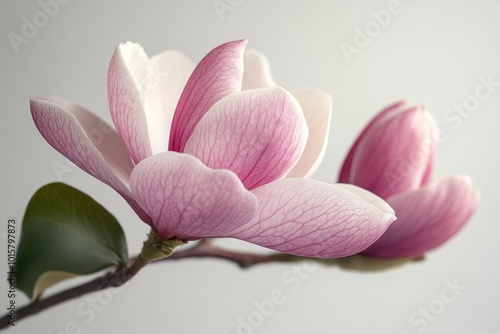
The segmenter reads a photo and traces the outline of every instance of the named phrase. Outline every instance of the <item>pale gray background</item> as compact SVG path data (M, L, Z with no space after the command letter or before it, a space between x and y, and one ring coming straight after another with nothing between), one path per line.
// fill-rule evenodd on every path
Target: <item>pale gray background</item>
M326 182L335 182L339 166L351 142L368 119L385 105L404 98L414 103L425 103L447 135L446 141L440 145L435 177L457 172L470 175L482 195L481 206L475 217L460 235L438 251L429 254L427 261L384 273L360 274L332 268L319 268L293 292L281 278L291 265L273 264L241 270L232 264L216 260L191 260L148 267L127 285L88 323L76 311L87 297L71 301L19 322L13 333L64 333L67 322L75 322L81 333L237 333L237 316L247 317L255 308L252 302L266 299L274 288L284 291L286 300L254 333L417 333L417 328L409 323L409 316L439 297L446 280L456 280L467 288L426 328L425 333L499 333L500 227L497 215L500 160L498 156L500 87L456 128L443 118L446 110L473 94L481 76L500 81L500 3L496 1L464 1L401 0L402 11L348 64L339 47L341 41L352 44L356 26L362 29L373 19L370 13L387 7L388 0L366 1L231 1L235 7L220 19L211 0L181 1L93 1L73 0L59 8L59 12L15 53L6 37L9 32L20 34L24 16L30 20L41 8L37 1L2 1L0 5L0 95L2 103L0 132L2 152L0 205L2 223L12 216L21 221L27 201L40 186L58 180L53 168L53 163L66 164L65 159L45 143L33 125L27 100L30 95L59 95L76 101L108 120L106 76L109 59L118 43L129 40L141 43L150 55L171 48L181 50L196 62L214 46L230 40L247 38L250 46L265 53L270 58L275 80L288 89L311 86L325 90L333 96L334 110L330 139L326 158L316 177ZM71 171L63 175L62 181L92 195L123 223L131 254L137 253L148 229L113 190L69 164ZM253 250L253 246L228 240L224 245ZM23 296L18 299L18 305L28 302ZM6 230L1 231L3 250ZM7 302L2 291L3 306Z

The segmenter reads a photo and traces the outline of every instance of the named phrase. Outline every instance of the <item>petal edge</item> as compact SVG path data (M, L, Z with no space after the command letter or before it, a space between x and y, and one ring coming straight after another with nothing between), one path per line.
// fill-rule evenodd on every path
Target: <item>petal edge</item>
M348 256L360 252L377 240L395 218L391 211L387 212L382 211L356 194L343 188L313 180L303 179L282 179L252 190L259 202L259 208L255 219L233 233L233 237L237 238L279 251L301 256L324 258L336 258Z

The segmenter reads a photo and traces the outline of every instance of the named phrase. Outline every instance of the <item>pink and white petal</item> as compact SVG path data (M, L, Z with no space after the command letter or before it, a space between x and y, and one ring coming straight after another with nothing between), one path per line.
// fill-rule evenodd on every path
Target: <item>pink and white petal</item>
M44 138L57 150L67 157L74 154L73 148L67 142L72 134L68 129L76 130L76 134L86 138L83 144L90 144L93 146L92 150L97 150L104 161L107 169L109 168L116 177L121 181L116 184L128 185L131 172L134 166L123 144L115 131L101 119L84 108L68 100L58 97L48 96L50 97L31 97L30 104L32 114L35 124ZM76 142L74 146L81 143ZM82 165L87 162L82 161ZM85 170L84 167L78 165Z
M194 68L194 66L190 59L180 52L173 50L169 50L154 56L150 60L146 70L147 72L146 80L143 85L139 85L144 92L144 104L152 152L154 154L167 151L169 145L170 129L175 109L186 83Z
M144 105L144 84L148 79L147 68L149 60L147 55L139 44L128 42L118 46L113 55L109 67L107 85L109 106L112 118L118 133L122 139L134 163L137 163L143 159L152 155L152 153L147 122Z
M408 108L409 104L405 101L398 101L380 112L370 121L357 138L351 148L346 158L345 159L339 175L338 182L343 183L350 183L352 161L355 153L357 150L359 145L364 141L366 136L373 130L373 128L379 125L388 118L387 117L404 110Z
M80 124L86 134L105 160L109 167L113 172L127 187L129 183L130 174L134 166L127 151L120 138L114 129L104 121L86 109L69 100L60 97L50 96L44 97L33 97L30 99L32 112L36 125L38 117L44 113L47 107L44 102L51 102L57 106L51 106L56 110L55 113L69 113L73 115Z
M252 221L232 233L233 237L237 238L279 251L301 256L324 258L336 258L348 256L360 252L377 240L395 219L394 212L382 199L360 188L355 191L313 180L296 178L279 180L252 190L259 202L257 215Z
M413 107L398 113L370 130L359 144L352 160L349 182L372 192L383 198L419 188L429 163L431 137L430 128L426 122L429 116L426 109L419 107Z
M235 229L251 220L255 215L257 204L255 196L244 188L241 182L235 174L226 170L213 170L205 166L195 157L185 154L174 152L166 152L151 157L140 162L133 171L131 177L131 186L132 192L145 211L152 217L152 225L160 237L167 239L175 237L184 240L193 240L202 238L225 237Z
M51 146L89 174L110 186L122 195L137 213L144 222L148 223L149 218L134 200L128 188L129 178L133 165L124 148L120 142L117 134L111 128L106 128L107 133L92 132L97 129L103 122L83 108L69 101L60 98L50 97L30 98L30 107L34 122L40 133Z
M203 163L212 168L221 169L228 169L237 174L247 189L252 189L285 176L297 162L302 154L307 140L307 128L303 113L298 102L290 93L278 87L249 90L228 96L213 106L210 110L201 120L185 146L185 152L198 157Z
M292 93L299 102L304 113L308 128L308 137L305 149L300 159L287 176L289 178L300 177L311 178L317 170L324 157L328 140L332 110L332 99L330 95L322 91L313 89L294 90Z
M242 91L252 89L268 87L277 86L272 77L269 61L265 55L255 50L251 49L244 52L244 68L242 84Z
M353 193L368 203L376 207L383 212L394 214L394 209L384 200L378 196L364 189L354 185L350 184L337 183L335 186L346 190Z
M247 41L243 40L239 40L223 44L217 47L207 54L196 67L188 81L182 93L175 111L171 127L170 135L169 148L172 151L183 152L185 144L199 121L208 110L217 102L223 98L233 93L241 91L241 87L243 71L243 61L242 57Z
M479 197L468 177L455 175L436 180L415 191L394 196L388 199L388 203L393 207L398 217L397 221L390 226L380 239L363 252L372 256L385 258L402 257L412 258L417 257L441 245L457 233L470 219L476 210L478 205Z

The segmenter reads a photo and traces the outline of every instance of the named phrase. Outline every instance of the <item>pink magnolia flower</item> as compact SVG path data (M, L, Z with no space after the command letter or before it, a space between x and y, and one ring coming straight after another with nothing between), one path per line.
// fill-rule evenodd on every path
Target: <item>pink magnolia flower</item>
M299 101L282 88L275 87L241 90L242 84L248 89L255 81L250 74L259 67L251 64L243 64L243 52L247 41L236 41L221 45L208 53L194 69L188 59L177 51L168 51L149 58L138 44L122 43L113 54L108 73L108 96L111 115L117 131L107 132L99 143L90 134L102 120L83 108L67 100L53 97L31 98L31 110L36 126L47 142L85 171L115 189L131 206L143 221L150 225L162 239L178 238L184 240L218 237L233 237L280 251L305 256L332 258L346 256L361 251L378 239L395 218L392 209L380 198L358 187L347 189L303 178L284 178L288 175L307 176L312 174L324 152L326 133L318 134L308 131L308 125L329 121L329 100L324 93L310 90L296 93Z
M365 128L355 142L345 160L339 176L339 182L348 183L362 187L384 198L394 209L398 218L378 240L362 253L378 257L418 257L444 243L459 231L471 217L476 210L478 203L478 195L473 188L472 182L467 176L453 175L430 182L436 151L436 124L430 113L422 106L412 106L404 102L398 102L379 113Z

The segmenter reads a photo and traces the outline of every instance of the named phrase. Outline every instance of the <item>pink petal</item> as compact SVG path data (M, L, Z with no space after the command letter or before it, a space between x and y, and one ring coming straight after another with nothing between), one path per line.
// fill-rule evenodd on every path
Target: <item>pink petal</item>
M384 117L362 134L363 139L356 143L354 152L350 163L348 183L354 184L370 191L384 198L400 193L416 189L421 185L425 174L428 173L432 148L433 129L428 121L431 117L427 110L422 107L412 107L407 109L395 109L391 112L384 111Z
M380 124L382 120L386 119L387 116L391 114L399 111L408 107L408 103L404 101L400 101L391 105L377 114L368 124L363 130L361 134L357 138L344 161L339 177L339 182L344 183L349 183L350 181L351 168L352 162L354 155L357 150L359 145L364 141L366 137L373 129L375 127Z
M169 148L173 151L183 152L185 144L188 139L191 135L198 122L209 109L217 102L223 98L233 93L240 91L242 78L243 66L242 57L243 51L247 43L244 39L223 44L217 47L207 54L197 66L188 81L181 96L174 115L171 128Z
M311 89L294 90L293 94L300 103L306 119L309 132L306 146L302 155L298 162L286 177L311 178L314 174L321 163L325 154L329 133L332 109L332 100L331 96L319 90Z
M380 257L417 257L422 255L426 252L441 245L458 232L467 222L477 209L479 197L473 188L471 180L465 176L449 176L428 184L418 190L394 196L388 199L388 203L394 208L399 220L392 224L382 237L364 252L369 255Z
M430 113L426 113L427 118L427 123L430 129L430 138L427 144L428 156L428 162L427 167L422 178L421 186L426 184L431 181L433 171L436 158L437 148L439 129L436 121Z
M295 178L279 180L253 190L259 202L256 218L231 234L234 237L276 250L301 256L324 258L335 258L347 256L360 252L377 240L395 218L393 210L380 198L362 189L351 186L350 190L313 180Z
M113 55L108 70L108 97L110 110L112 118L117 130L135 164L152 155L151 144L150 145L148 126L144 106L144 97L139 90L140 84L146 80L146 70L148 63L148 57L141 46L135 43L127 42L118 46Z
M30 106L34 122L41 134L50 145L86 172L113 188L122 195L144 221L148 222L149 218L135 202L128 188L128 184L133 165L117 134L100 119L85 109L67 100L55 97L30 98Z
M270 182L286 175L297 162L303 152L307 138L307 126L299 104L291 94L281 88L274 87L246 91L228 96L213 106L201 120L185 146L185 152L196 156L209 167L219 169L224 168L232 171L237 174L247 189L251 189Z
M165 152L144 160L136 166L131 175L131 188L138 201L144 209L152 217L153 225L160 237L167 239L175 237L185 240L213 237L225 237L233 230L248 222L255 214L257 203L255 196L244 188L241 182L234 173L226 170L212 170L203 165L199 160L189 155L175 152Z
M268 87L277 86L272 77L272 76L268 59L261 53L255 50L246 50L244 53L244 68L242 84L242 90L246 90L260 88Z

